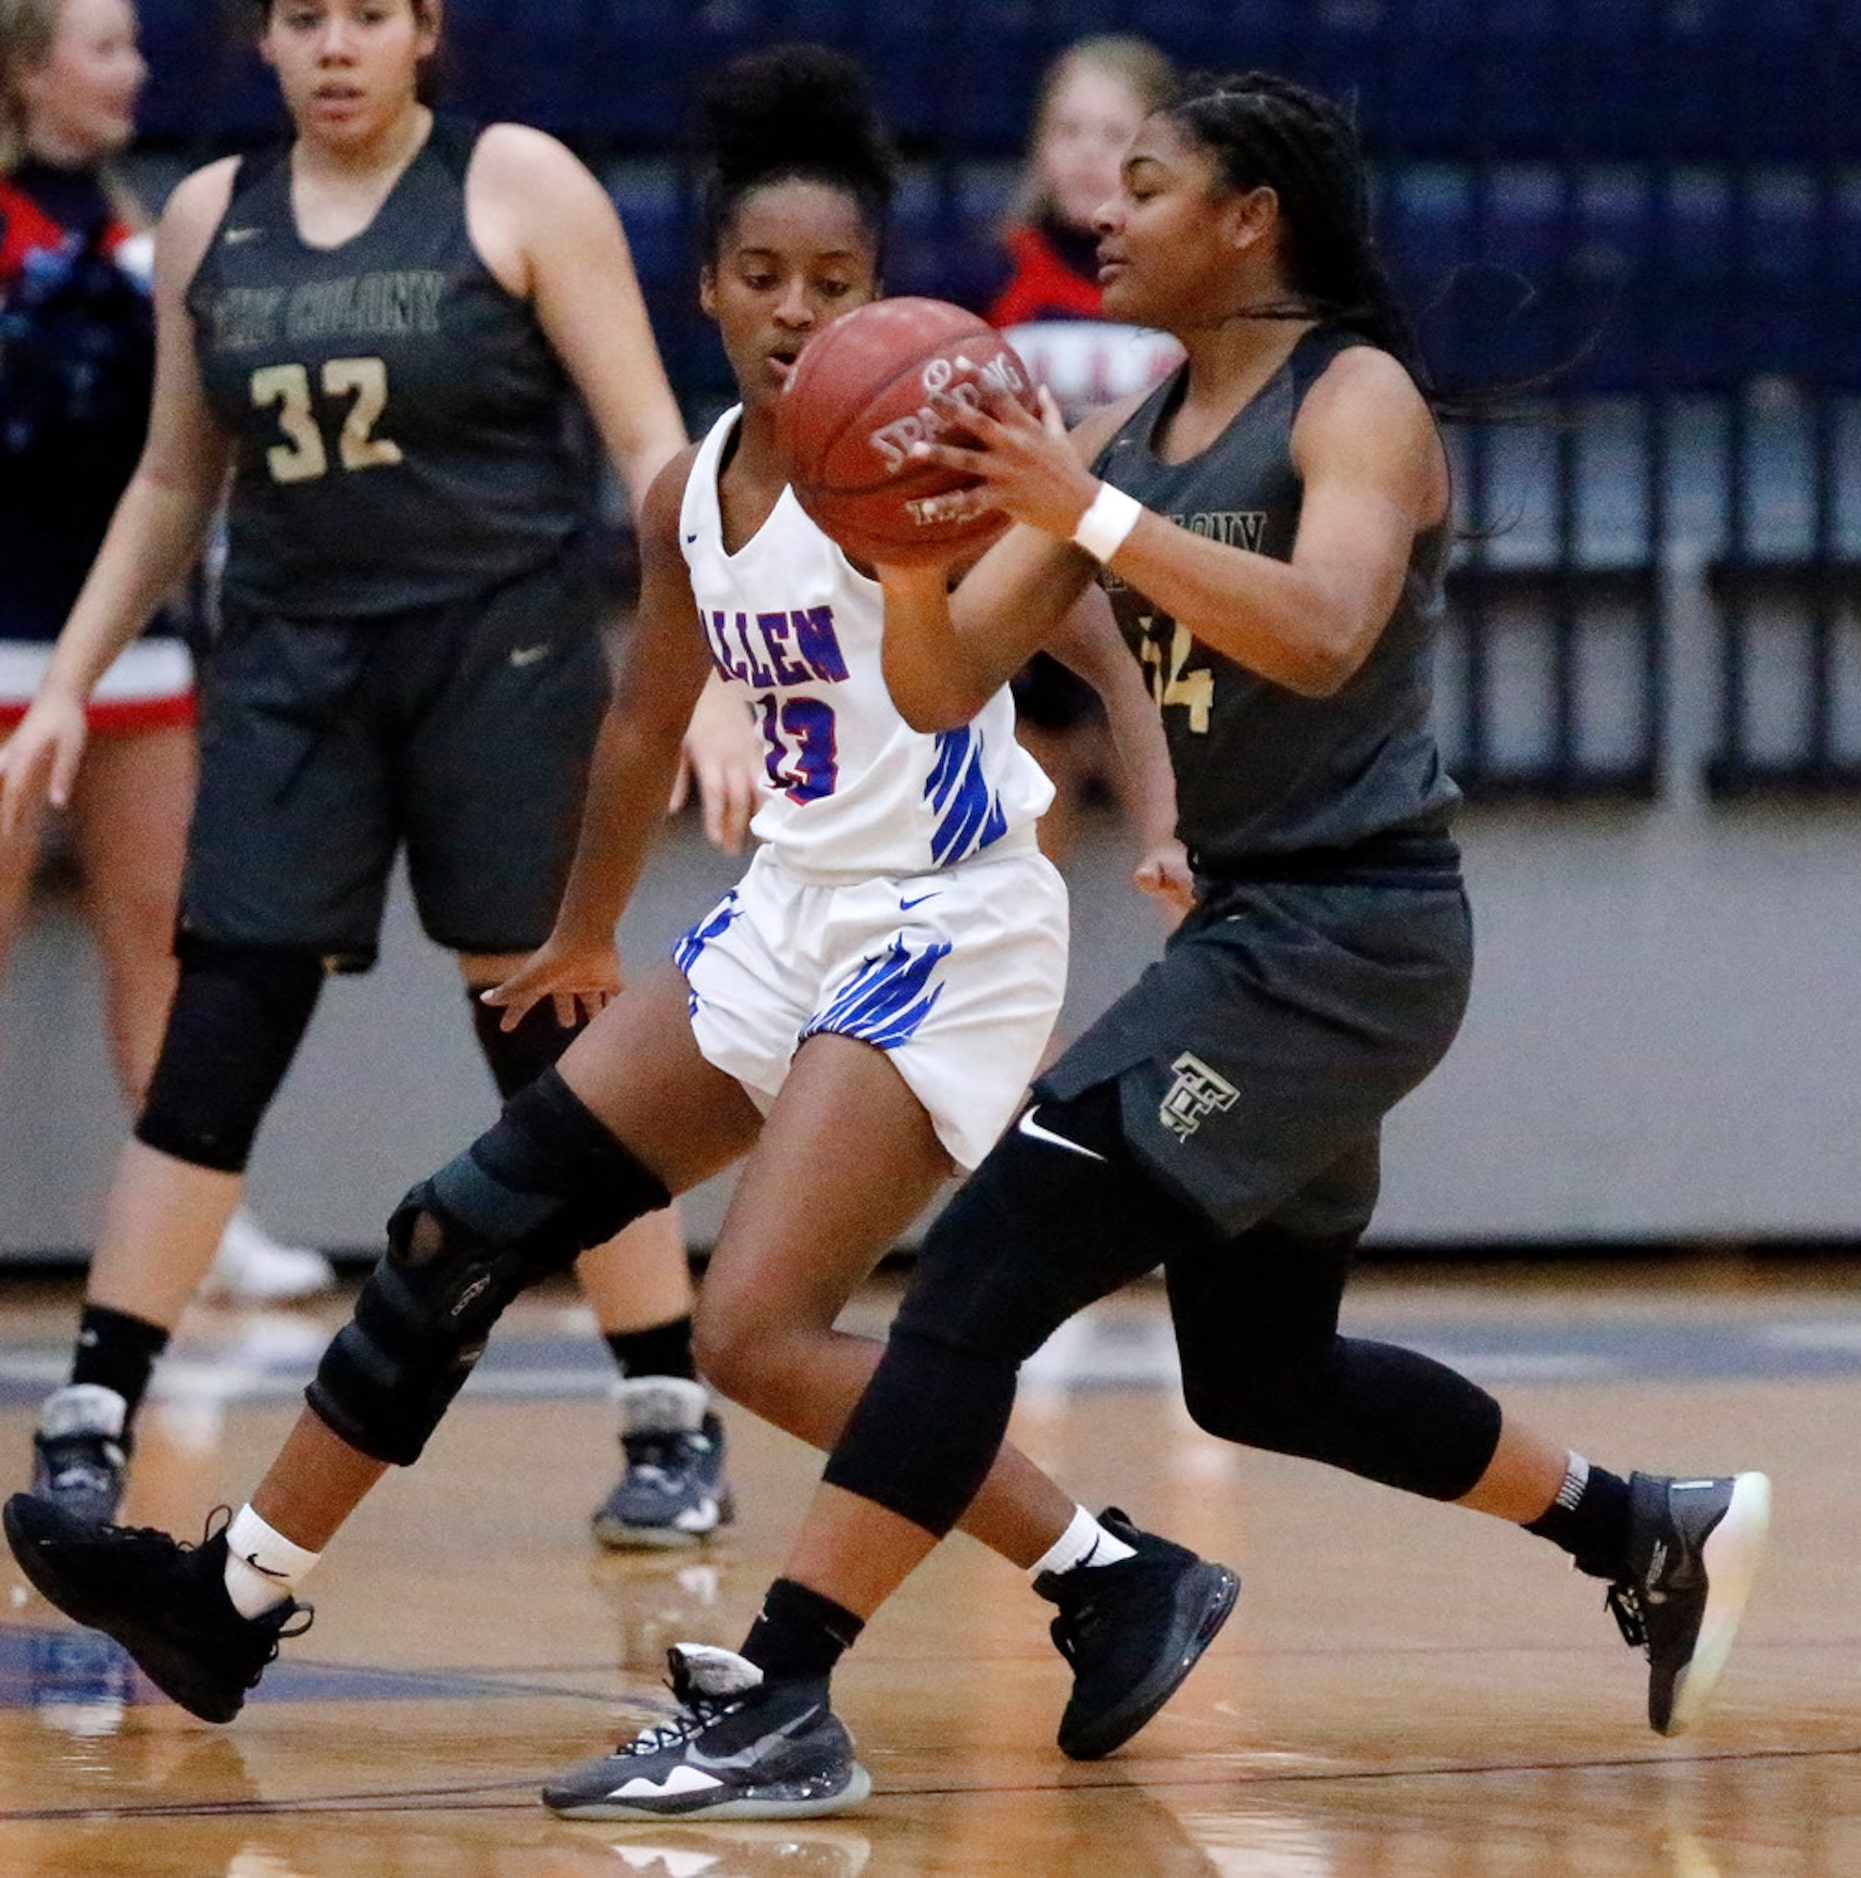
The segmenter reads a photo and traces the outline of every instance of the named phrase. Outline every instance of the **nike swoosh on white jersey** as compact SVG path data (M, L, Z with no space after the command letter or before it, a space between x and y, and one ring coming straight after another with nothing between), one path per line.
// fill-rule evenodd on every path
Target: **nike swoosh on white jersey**
M1036 1104L1024 1111L1017 1126L1019 1132L1030 1138L1054 1145L1099 1162L1104 1162L1106 1157L1082 1145L1044 1128L1035 1120L1036 1108Z

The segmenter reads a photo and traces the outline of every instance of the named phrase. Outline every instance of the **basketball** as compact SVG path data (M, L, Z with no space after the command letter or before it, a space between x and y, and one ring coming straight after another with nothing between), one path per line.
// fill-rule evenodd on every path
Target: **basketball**
M777 402L777 435L788 478L804 511L856 561L908 565L942 561L959 549L979 551L1007 527L998 511L959 521L927 519L921 506L927 498L975 486L975 479L936 465L913 463L907 454L913 442L938 440L952 427L931 401L938 392L973 403L987 386L1002 389L1038 415L1033 380L1008 342L980 317L950 304L923 297L872 302L834 322L804 347Z

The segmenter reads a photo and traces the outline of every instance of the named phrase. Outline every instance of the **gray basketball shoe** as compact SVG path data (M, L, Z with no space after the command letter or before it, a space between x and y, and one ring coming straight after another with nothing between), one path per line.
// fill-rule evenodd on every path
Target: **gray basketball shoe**
M126 1429L127 1405L122 1394L98 1384L72 1384L56 1391L43 1402L35 1438L32 1494L88 1525L103 1525L113 1519L122 1498L131 1441Z
M612 1753L573 1768L543 1788L543 1803L562 1816L587 1819L800 1818L843 1812L861 1803L870 1793L870 1778L854 1758L853 1742L831 1709L826 1678L765 1683L759 1668L731 1651L683 1644L668 1651L671 1687L682 1711L668 1723L650 1727Z

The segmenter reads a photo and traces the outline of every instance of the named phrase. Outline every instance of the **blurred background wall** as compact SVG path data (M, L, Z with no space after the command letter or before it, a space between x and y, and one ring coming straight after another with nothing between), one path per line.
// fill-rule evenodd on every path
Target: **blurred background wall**
M1471 1017L1454 1054L1390 1125L1384 1243L1849 1242L1861 1229L1861 111L1861 0L680 0L449 0L449 103L477 115L525 119L563 135L599 169L621 206L670 369L696 424L729 395L721 356L695 309L690 180L679 147L695 80L733 52L786 37L825 38L865 60L910 161L888 271L891 290L973 300L986 289L1040 70L1084 32L1141 32L1189 67L1276 67L1354 101L1375 169L1379 229L1441 377L1520 387L1503 420L1455 431L1463 543L1442 663L1441 738L1471 801L1462 823L1482 950ZM447 967L402 924L379 976L329 999L254 1164L254 1190L280 1230L336 1247L368 1245L399 1190L488 1119L489 1104ZM121 1120L102 1060L90 969L54 898L0 995L0 1257L82 1247ZM276 129L270 83L210 0L141 0L152 79L137 174L152 200L192 164ZM1073 1022L1100 1006L1158 941L1121 890L1118 837L1102 831L1082 868ZM627 937L659 947L730 872L680 827ZM715 1192L695 1212L700 1239L716 1222Z

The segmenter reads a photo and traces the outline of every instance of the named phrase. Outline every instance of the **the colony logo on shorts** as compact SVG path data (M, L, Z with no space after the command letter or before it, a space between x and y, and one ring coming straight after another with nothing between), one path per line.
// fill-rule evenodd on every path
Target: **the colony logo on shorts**
M1185 1052L1173 1063L1174 1079L1159 1108L1159 1118L1164 1127L1184 1141L1194 1135L1208 1115L1230 1109L1238 1098L1238 1090L1192 1053Z

